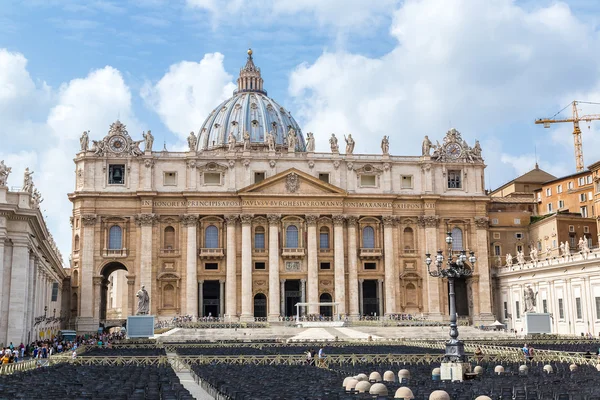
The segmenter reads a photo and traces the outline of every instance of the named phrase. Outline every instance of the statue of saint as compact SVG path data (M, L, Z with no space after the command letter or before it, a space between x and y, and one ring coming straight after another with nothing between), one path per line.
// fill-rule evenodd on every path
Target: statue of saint
M331 152L334 153L339 153L339 150L338 141L334 133L332 133L331 137L329 140L329 141L331 148Z
M536 247L535 246L531 246L529 254L532 262L536 262L537 261L537 257L538 251Z
M476 139L475 144L471 151L472 156L475 162L476 161L482 161L482 150L480 144L478 140L477 141Z
M520 266L521 265L525 264L525 259L523 251L518 251L517 254L517 262Z
M587 239L585 238L581 238L583 239L582 244L582 251L587 253L588 251L589 253L589 244Z
M137 292L136 296L138 299L138 307L136 315L145 315L149 314L149 309L150 301L148 292L146 290L144 285L142 285L140 290Z
M578 247L580 251L583 251L585 243L586 242L583 237L580 237L578 244Z
M528 288L524 290L524 312L534 312L535 310L537 292L535 295L531 287L526 287Z
M292 128L290 128L288 132L287 139L288 152L291 153L295 152L296 142L297 138L296 135L296 131Z
M0 160L0 187L7 186L7 181L8 177L12 170L12 168L5 165L4 160Z
M234 132L230 132L228 136L228 143L229 147L228 148L229 151L235 151L236 139L233 133Z
M24 172L24 178L22 191L32 193L33 191L33 183L31 175L33 175L33 171L30 172L28 167L27 167Z
M558 255L564 256L566 255L565 250L565 243L563 242L561 242L559 248L560 250L560 254Z
M509 253L507 254L506 255L506 264L508 267L512 266L513 260L513 258L511 254Z
M80 141L81 151L84 152L88 150L88 146L89 140L88 133L89 132L85 131L81 134Z
M40 204L42 203L44 199L42 197L40 192L35 188L32 195L31 200L31 205L35 208L39 208Z
M570 256L571 254L570 245L568 241L566 241L564 242L565 246L565 254L566 256Z
M381 142L381 147L383 155L388 155L389 153L389 138L388 136L384 136Z
M314 135L312 132L308 132L307 134L307 138L306 151L309 152L314 152L315 150L315 142Z
M189 151L195 151L197 146L197 138L194 133L195 132L191 131L187 139L189 148Z
M250 149L250 135L248 131L244 131L243 136L243 150L245 151L249 151Z
M344 134L344 138L346 142L346 154L353 154L353 151L355 146L355 142L350 133L346 139L346 136Z
M153 143L154 139L153 135L152 135L150 130L146 131L148 132L142 134L143 137L145 141L145 147L144 151L147 152L151 152L152 150Z
M275 151L275 137L273 131L269 131L266 136L266 140L268 147L269 151Z
M430 152L432 147L432 143L429 139L427 135L426 134L422 143L422 156L430 156Z

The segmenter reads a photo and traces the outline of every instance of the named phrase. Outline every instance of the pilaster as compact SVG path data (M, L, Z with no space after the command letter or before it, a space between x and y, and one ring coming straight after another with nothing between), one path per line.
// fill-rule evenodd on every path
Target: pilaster
M426 252L430 252L433 256L436 252L438 248L438 234L439 218L437 215L419 216L418 219L418 224L424 232L425 240L425 248ZM431 276L427 274L425 279L428 293L427 297L429 314L432 319L442 319L441 308L441 301L439 283L440 279Z
M479 305L479 320L474 322L490 323L494 321L492 306L491 279L490 276L490 265L488 259L488 235L489 217L479 217L475 218L476 236L476 246L475 253L477 258L476 269L478 277L477 290L477 294Z
M225 293L226 297L225 308L225 316L227 321L231 321L237 319L237 312L236 308L237 304L237 287L236 260L237 252L235 232L236 224L238 219L238 215L226 215L225 218L227 225L226 237L227 242L226 265L226 284Z
M140 267L140 281L141 285L145 286L147 292L150 300L149 309L149 314L152 315L155 311L153 307L153 302L152 257L153 248L152 241L153 226L157 219L157 215L152 213L136 214L136 223L141 228Z
M198 215L189 214L182 216L183 227L186 227L187 234L186 253L186 315L198 316L198 301L197 254L197 229Z
M253 307L252 290L253 283L252 280L252 251L251 228L251 224L253 219L253 215L247 214L241 214L242 232L242 308L241 321L249 322L254 320L252 311Z
M392 216L383 216L384 234L384 250L385 296L385 315L388 316L396 313L396 277L394 261L394 252L393 229L395 222L395 218Z
M98 219L96 215L90 214L84 214L81 218L82 223L83 237L81 242L80 259L81 266L80 271L81 277L79 295L80 302L79 315L77 321L77 332L93 332L97 331L98 321L94 319L93 277L94 273L94 264L95 226ZM41 308L44 308L42 303Z
M362 282L359 287L358 279L357 254L357 226L358 216L347 216L348 238L348 275L349 283L348 287L349 301L349 315L351 319L358 319L359 315L362 314L362 310L359 305L359 301L362 302Z
M279 230L280 216L272 214L267 216L269 223L269 244L268 248L269 252L269 293L268 300L269 304L268 311L268 317L269 321L278 321L280 314L280 306L279 302L281 296L279 283L279 246L278 242Z
M344 226L345 216L341 215L333 215L334 227L334 280L335 302L339 303L338 308L338 312L341 316L346 314L345 278L344 255Z
M16 238L12 238L13 246L13 252L11 273L9 298L7 339L7 344L11 342L16 345L26 340L26 329L27 291L29 264L29 244L27 238Z

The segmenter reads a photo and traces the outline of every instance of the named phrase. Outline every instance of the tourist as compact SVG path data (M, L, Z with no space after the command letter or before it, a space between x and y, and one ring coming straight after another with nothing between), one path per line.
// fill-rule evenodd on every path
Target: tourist
M0 360L2 364L8 364L10 361L10 355L6 352L4 350L2 358Z
M534 349L532 345L529 345L527 346L528 350L528 360L531 361L533 360L534 353Z
M481 362L483 358L483 353L480 347L478 346L475 351L475 353L474 353L478 363L482 363Z
M313 363L312 349L309 349L306 354L306 361L308 365L312 365Z
M319 365L320 367L324 367L325 365L325 359L326 355L325 355L323 346L321 346L318 352Z
M523 348L522 349L523 354L525 358L525 360L527 360L529 356L529 349L527 344L524 344Z

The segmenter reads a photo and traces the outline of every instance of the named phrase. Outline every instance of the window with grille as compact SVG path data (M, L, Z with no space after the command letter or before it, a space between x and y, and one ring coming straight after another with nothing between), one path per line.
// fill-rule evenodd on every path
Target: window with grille
M497 256L501 256L501 246L499 245L495 245L494 248L494 255Z
M589 226L584 226L583 229L584 233L589 233Z
M452 236L452 249L456 251L464 250L463 249L463 233L461 229L457 227L456 227L451 230Z
M558 203L558 208L560 209L564 208L564 202L563 200L559 200Z
M581 299L582 298L579 297L575 298L576 308L576 318L579 320L583 319L582 318L582 308Z
M372 226L368 226L363 228L363 248L374 248L375 246L374 230Z
M559 319L563 319L565 318L564 311L563 299L561 298L558 299Z
M112 250L122 249L122 230L120 226L115 225L110 228L109 233L109 244L108 248Z
M218 229L217 227L213 225L209 225L205 230L205 248L218 248Z
M462 188L461 175L461 171L451 170L452 171L448 171L448 188L451 189L460 189Z
M286 228L286 247L289 248L298 248L299 246L298 230L297 226L293 225L291 225Z
M255 228L255 234L254 247L257 249L265 249L265 231L264 227L260 226Z
M175 231L174 227L170 226L169 226L165 228L164 233L164 249L174 249L175 245Z
M585 202L587 200L586 195L586 193L580 193L579 198L580 198L580 202Z
M58 292L59 286L58 282L53 282L52 285L52 289L51 300L52 302L56 302L58 298Z
M570 244L570 248L571 248L575 247L576 241L576 237L574 236L570 236L569 239Z
M329 229L326 227L321 227L320 229L319 244L319 248L324 249L328 249L330 248L329 239Z

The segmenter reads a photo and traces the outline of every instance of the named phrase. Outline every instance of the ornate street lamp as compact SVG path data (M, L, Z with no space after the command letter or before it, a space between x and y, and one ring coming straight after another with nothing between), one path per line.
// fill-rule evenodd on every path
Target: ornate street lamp
M438 250L434 260L432 260L430 253L427 253L425 261L430 276L434 277L447 278L449 285L450 326L450 339L446 344L446 350L444 358L444 362L467 362L464 351L464 344L458 338L457 318L454 285L455 279L472 276L473 272L472 267L477 260L472 250L467 257L467 250L460 250L460 254L454 256L452 245L453 240L451 232L447 232L447 236L445 240L448 246L447 255L445 259L442 250ZM435 269L430 268L433 262ZM445 262L447 268L443 268ZM471 267L466 262L468 261Z

